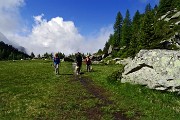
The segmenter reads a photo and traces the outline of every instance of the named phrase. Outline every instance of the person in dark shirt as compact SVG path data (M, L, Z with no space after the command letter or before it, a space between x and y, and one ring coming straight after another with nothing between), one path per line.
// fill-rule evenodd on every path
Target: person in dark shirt
M89 55L87 55L86 60L85 58L87 72L90 72L91 64L91 58L90 60Z
M59 69L60 59L58 55L58 53L56 53L54 58L53 59L55 71L55 74L58 75L59 73Z
M82 64L82 57L80 53L78 52L76 56L77 69L77 73L79 76L81 68Z

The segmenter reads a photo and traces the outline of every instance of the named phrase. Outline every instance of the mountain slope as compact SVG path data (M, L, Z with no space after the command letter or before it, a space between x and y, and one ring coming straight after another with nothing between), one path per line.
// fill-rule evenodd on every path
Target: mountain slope
M30 57L29 55L23 52L22 52L15 48L11 45L6 44L2 41L0 41L0 60L11 60L20 59L24 59Z
M12 42L13 41L8 40L4 34L0 32L0 41L2 41L6 44L11 45L16 48L20 51L26 53L26 49L24 47L20 46L16 43Z

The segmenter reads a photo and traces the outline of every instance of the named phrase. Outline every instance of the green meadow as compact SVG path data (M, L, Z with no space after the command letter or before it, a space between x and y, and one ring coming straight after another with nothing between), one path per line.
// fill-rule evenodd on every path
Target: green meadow
M1 61L0 64L0 120L32 120L36 119L57 120L70 120L68 119L87 120L91 119L98 120L112 120L125 119L156 120L178 120L180 117L180 98L178 94L174 93L169 93L147 89L146 87L138 85L132 85L128 83L123 84L118 81L113 80L113 74L118 71L124 68L120 65L93 65L93 72L86 72L85 65L82 66L82 74L78 76L73 75L72 63L68 62L62 62L60 69L60 75L55 75L53 67L51 65L53 61L34 60L26 61Z

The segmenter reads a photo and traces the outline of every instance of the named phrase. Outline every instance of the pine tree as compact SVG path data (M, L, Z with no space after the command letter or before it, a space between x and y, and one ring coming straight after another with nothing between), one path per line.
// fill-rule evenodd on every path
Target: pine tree
M149 12L151 12L152 9L150 3L146 5L145 10L145 14Z
M180 11L180 0L176 0L174 4L174 6L178 8Z
M52 59L53 57L53 53L49 54L49 59Z
M173 5L172 4L174 0L160 0L159 6L158 9L158 16L163 16L161 15L167 14L165 13L169 11L173 9L172 8Z
M139 47L138 49L139 44L138 46L138 41L140 34L140 29L141 19L141 15L139 11L136 11L136 12L133 18L132 27L132 36L130 42L130 48L132 52L132 55L136 53L137 51L138 53Z
M5 54L6 56L6 52L5 49L2 49L1 56L2 54L2 60L5 60L6 58Z
M127 10L126 13L125 19L124 19L122 27L122 34L121 47L124 46L129 47L129 45L131 37L131 32L132 22L131 22L129 10Z
M48 56L49 56L47 52L44 54L44 58L48 58Z
M116 20L114 26L114 38L112 43L114 47L118 47L120 45L121 37L121 32L123 19L122 15L119 11L117 14Z
M31 56L30 54L31 58L32 58L36 57L35 56L33 52L31 52Z
M140 32L140 40L139 42L140 48L150 48L155 36L153 35L155 35L154 28L154 16L152 12L147 12L149 13L146 13L142 20Z
M39 55L38 53L37 58L40 59L41 57L40 53Z
M110 34L109 39L108 41L109 45L114 45L114 35L112 34Z
M2 60L2 52L0 48L0 60Z
M100 48L97 53L98 54L102 54L103 52Z
M103 47L103 52L104 54L108 54L108 52L109 46L110 46L108 42L106 42L104 48Z
M15 53L11 52L8 58L10 60L14 60L14 54Z
M58 51L58 55L60 59L63 59L65 56L63 53L59 52Z

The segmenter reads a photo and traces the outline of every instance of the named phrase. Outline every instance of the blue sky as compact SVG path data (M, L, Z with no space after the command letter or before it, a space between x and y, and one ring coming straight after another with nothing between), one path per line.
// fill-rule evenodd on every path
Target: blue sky
M132 18L137 9L143 14L146 4L150 3L153 8L155 4L158 4L159 0L4 0L0 0L0 15L5 17L0 17L0 32L6 36L9 40L15 42L21 46L24 46L27 50L27 52L33 52L36 54L42 54L46 52L52 52L54 53L58 51L62 52L66 54L70 54L78 51L86 53L87 52L95 53L98 49L102 49L110 34L113 33L113 26L118 11L120 11L124 17L127 8L129 11Z
M144 12L145 7L149 2L153 8L155 4L158 4L158 0L35 0L26 0L26 4L22 9L22 14L24 18L25 19L29 18L29 26L31 26L33 21L33 17L31 16L39 15L43 13L44 14L46 19L50 20L51 18L59 16L63 18L64 20L73 21L78 28L81 33L87 35L97 31L95 30L111 24L115 23L115 18L118 11L120 11L122 14L124 16L127 9L129 9L132 18L137 9L138 10L142 13Z

